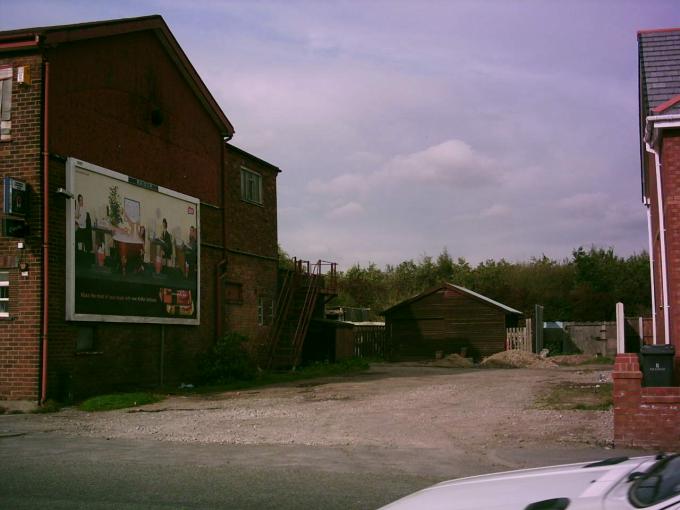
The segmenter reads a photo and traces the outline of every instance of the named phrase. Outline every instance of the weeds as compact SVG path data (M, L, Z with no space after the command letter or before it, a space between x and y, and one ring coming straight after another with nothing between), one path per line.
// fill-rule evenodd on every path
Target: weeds
M279 372L269 371L260 371L253 378L242 380L233 380L225 383L200 386L191 390L190 392L201 393L208 393L237 390L269 385L285 383L308 379L321 377L338 376L367 370L370 366L366 360L358 358L353 358L336 363L316 363L302 367L292 371Z
M163 400L164 397L159 395L145 392L136 392L132 393L122 393L103 395L87 399L78 406L80 410L90 412L105 411L133 407L157 402Z
M572 410L608 410L613 405L612 387L612 383L584 383L580 384L570 383L559 383L547 389L545 393L538 398L535 404L539 409Z

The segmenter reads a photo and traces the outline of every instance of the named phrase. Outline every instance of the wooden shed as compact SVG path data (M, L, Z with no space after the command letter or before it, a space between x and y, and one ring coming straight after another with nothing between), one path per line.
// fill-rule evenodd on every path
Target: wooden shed
M395 305L380 314L385 316L386 334L394 360L399 360L434 357L437 351L441 351L445 354L465 352L468 357L478 359L505 350L506 328L516 327L522 312L458 285L445 283Z

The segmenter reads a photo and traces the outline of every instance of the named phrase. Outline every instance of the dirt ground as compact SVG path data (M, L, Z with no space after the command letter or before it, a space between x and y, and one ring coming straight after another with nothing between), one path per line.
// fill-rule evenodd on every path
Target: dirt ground
M608 447L612 440L612 411L552 410L542 409L534 403L548 385L566 382L589 384L610 380L610 368L597 366L542 369L464 369L435 367L422 364L395 364L377 363L364 373L212 395L173 396L159 403L132 409L87 414L70 407L52 415L13 415L14 427L26 431L56 431L73 436L252 445L289 445L412 448L475 452L510 445L515 447L568 444Z

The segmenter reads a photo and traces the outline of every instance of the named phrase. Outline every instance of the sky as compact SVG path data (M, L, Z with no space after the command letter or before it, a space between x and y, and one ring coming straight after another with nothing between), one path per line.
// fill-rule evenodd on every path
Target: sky
M235 128L233 144L279 167L278 188L279 245L290 255L307 260L333 260L345 269L354 264L395 265L406 260L438 255L443 249L474 264L488 259L522 261L543 255L561 260L579 246L612 248L623 257L647 248L646 214L641 204L636 33L642 29L680 26L680 7L676 0L580 0L321 1L119 0L115 2L67 0L2 0L0 30L160 14Z

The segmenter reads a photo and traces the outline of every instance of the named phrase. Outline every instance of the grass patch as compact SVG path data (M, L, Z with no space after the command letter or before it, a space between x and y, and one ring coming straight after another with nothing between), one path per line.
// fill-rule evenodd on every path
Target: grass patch
M133 407L157 402L163 400L164 397L156 394L141 392L135 392L133 393L122 393L102 395L88 399L83 402L78 406L80 410L90 412L105 411Z
M610 409L613 403L613 394L612 383L570 383L566 382L553 385L547 389L547 391L538 398L535 404L539 409L570 410L606 410Z
M191 393L207 393L245 389L262 386L285 383L308 379L323 377L338 376L365 371L369 369L370 365L366 360L358 358L354 358L336 363L317 363L299 368L294 371L277 372L275 371L260 371L253 379L240 380L236 380L221 384L204 385L188 390Z

